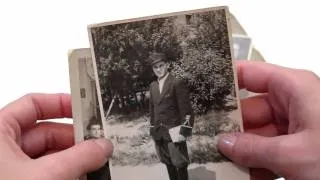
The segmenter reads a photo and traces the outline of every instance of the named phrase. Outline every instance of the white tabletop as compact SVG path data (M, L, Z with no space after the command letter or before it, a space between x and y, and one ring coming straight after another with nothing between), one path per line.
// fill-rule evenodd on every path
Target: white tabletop
M268 62L290 67L308 69L320 74L320 69L317 65L318 59L319 26L318 19L320 15L316 1L307 0L301 1L293 1L219 0L176 1L170 0L147 0L85 1L70 0L66 1L33 1L13 0L13 1L0 1L0 46L1 50L0 71L1 92L0 97L0 107L28 92L46 92L50 93L59 92L70 93L67 55L68 49L89 47L87 28L88 24L117 19L136 17L154 14L220 5L229 5L230 11L234 14L251 37L255 46L262 54Z

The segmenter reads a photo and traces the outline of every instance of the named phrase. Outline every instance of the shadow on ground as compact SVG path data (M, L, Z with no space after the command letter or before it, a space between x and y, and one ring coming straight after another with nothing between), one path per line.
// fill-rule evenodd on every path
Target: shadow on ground
M198 167L191 169L188 170L189 174L189 179L192 180L216 180L216 173L213 171L208 170L206 167L202 166L200 167Z

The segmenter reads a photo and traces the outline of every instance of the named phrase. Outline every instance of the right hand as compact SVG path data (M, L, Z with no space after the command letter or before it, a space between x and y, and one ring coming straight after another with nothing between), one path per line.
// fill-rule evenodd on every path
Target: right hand
M320 180L320 79L313 73L308 71L291 69L260 62L247 62L237 62L237 67L239 83L240 88L245 88L250 91L263 94L245 99L241 101L245 132L236 134L222 135L219 140L218 145L219 150L237 164L252 168L256 168L252 172L252 179L271 179L276 177L274 173L288 180Z

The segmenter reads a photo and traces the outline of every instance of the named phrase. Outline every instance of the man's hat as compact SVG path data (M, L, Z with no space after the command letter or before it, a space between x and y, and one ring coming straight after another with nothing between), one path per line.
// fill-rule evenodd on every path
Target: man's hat
M149 56L150 61L152 66L156 64L157 63L162 61L167 62L167 58L165 54L164 53L156 52L151 52Z

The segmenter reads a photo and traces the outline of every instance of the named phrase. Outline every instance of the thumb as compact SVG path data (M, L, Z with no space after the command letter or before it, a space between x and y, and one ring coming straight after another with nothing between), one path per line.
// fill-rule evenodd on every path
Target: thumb
M79 178L82 175L95 170L103 166L108 160L112 153L112 146L111 142L106 139L93 139L89 140L83 141L82 142L66 150L57 153L42 157L42 158L38 159L38 163L40 167L46 169L43 171L41 171L46 173L46 179L52 179L53 176L55 179L66 180Z
M243 166L255 168L262 168L271 169L275 168L278 163L279 155L278 151L279 139L276 137L264 137L252 134L244 133L235 133L233 134L228 134L220 135L217 146L220 152L226 156L230 159L235 163Z

